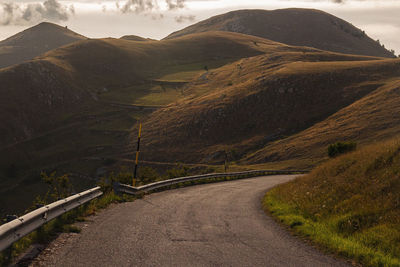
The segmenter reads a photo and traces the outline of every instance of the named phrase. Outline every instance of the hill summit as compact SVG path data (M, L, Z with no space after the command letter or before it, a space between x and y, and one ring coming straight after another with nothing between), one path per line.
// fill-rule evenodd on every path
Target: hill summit
M210 31L226 31L235 32L252 35L295 46L307 46L329 51L350 54L384 57L396 57L376 41L367 36L365 32L361 30L349 23L337 17L322 11L313 9L307 9L289 8L291 9L265 10L239 10L212 17L169 35L164 39L170 39L189 34Z
M0 42L0 68L6 67L12 65L21 63L24 61L29 60L48 51L71 43L79 40L83 40L88 38L70 30L66 27L61 26L47 22L43 22L33 27L27 29Z

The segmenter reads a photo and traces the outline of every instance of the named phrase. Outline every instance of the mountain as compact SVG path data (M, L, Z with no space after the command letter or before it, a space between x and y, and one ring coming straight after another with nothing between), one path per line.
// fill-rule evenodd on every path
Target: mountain
M288 161L285 167L309 168L326 157L326 147L331 143L342 140L355 140L362 143L367 143L391 137L400 133L399 120L397 113L399 104L398 89L400 70L400 60L387 59L381 60L323 52L297 52L288 50L258 56L238 61L207 73L190 83L188 87L196 91L208 89L208 93L200 96L192 95L188 91L188 97L152 113L145 121L143 128L142 156L148 161L165 161L172 158L178 161L192 163L218 164L225 160L225 152L232 154L231 160L246 165L283 162ZM135 148L132 142L131 154Z
M399 114L400 110L399 106L400 102L400 78L395 78L399 65L399 61L393 62L381 62L381 67L393 70L393 79L379 81L379 79L374 82L365 83L365 86L371 86L376 82L377 89L346 107L339 110L324 120L319 122L308 128L295 134L270 143L258 150L246 156L244 162L260 163L271 161L285 161L289 160L304 161L307 157L315 160L310 164L314 165L326 159L327 154L326 149L328 145L341 140L354 140L360 145L371 144L381 140L397 138L400 133L400 118ZM381 72L378 67L375 71ZM303 153L307 150L307 156Z
M0 42L0 68L9 66L20 63L24 61L29 60L48 51L79 40L83 40L87 38L68 29L52 23L43 22L37 25L10 37L7 39Z
M340 138L340 132L350 137L357 131L357 121L374 121L362 141L366 143L398 133L396 117L391 116L390 110L400 105L400 101L396 96L396 83L400 73L399 60L329 52L309 47L291 46L255 36L232 32L217 31L197 33L160 41L134 41L110 38L81 40L47 52L27 62L0 69L0 113L0 214L26 208L38 192L43 192L45 186L40 180L41 171L70 174L76 192L91 186L108 173L132 166L138 120L143 122L141 164L165 169L179 161L189 164L195 168L215 167L224 162L226 150L230 161L235 161L239 169L270 166L276 168L309 168L324 159L324 148L327 142L335 141L335 135L311 134L307 132L325 122ZM352 119L340 131L334 127L340 124L331 118L345 113ZM359 114L356 108L347 113L347 109L358 103L365 103L361 107L369 112ZM289 143L303 148L289 154ZM301 136L296 143L290 143L295 136ZM373 95L380 96L368 101ZM392 93L386 96L387 89Z
M40 181L39 173L43 170L49 172L56 170L60 173L69 173L77 191L92 186L104 171L124 163L123 153L129 142L129 133L137 121L155 110L184 97L188 83L192 78L203 74L205 66L211 70L241 59L263 54L272 49L278 50L286 50L287 46L260 38L234 33L225 33L206 33L178 38L173 40L137 42L111 38L82 40L48 52L30 61L6 68L0 69L0 89L0 157L0 214L4 214L5 207L23 209L45 187ZM15 202L15 196L19 196L19 201Z
M267 10L239 10L212 17L169 35L164 39L170 39L189 34L210 31L224 31L237 32L261 37L286 44L298 46L307 46L329 51L351 54L365 55L383 57L395 57L392 53L385 49L382 45L368 37L365 32L357 28L351 24L341 19L322 11L311 9L307 9L289 8L291 9Z

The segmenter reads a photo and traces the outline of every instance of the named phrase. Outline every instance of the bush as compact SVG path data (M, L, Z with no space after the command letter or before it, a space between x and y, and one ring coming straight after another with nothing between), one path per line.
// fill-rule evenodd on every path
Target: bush
M189 169L188 167L183 165L179 163L178 163L176 167L171 169L168 169L166 172L166 178L169 179L181 177L189 176Z
M41 176L42 180L47 184L48 188L47 193L43 196L38 195L35 200L34 205L45 205L52 202L65 198L71 195L73 191L73 187L67 174L61 176L57 176L56 172L54 172L49 175L42 171Z
M328 146L328 153L329 157L335 157L338 155L343 154L348 152L353 151L356 149L357 145L355 142L351 142L337 142Z
M148 184L157 181L160 177L160 176L156 170L150 167L146 166L145 167L139 168L139 172L138 176L139 178L138 180L143 184Z

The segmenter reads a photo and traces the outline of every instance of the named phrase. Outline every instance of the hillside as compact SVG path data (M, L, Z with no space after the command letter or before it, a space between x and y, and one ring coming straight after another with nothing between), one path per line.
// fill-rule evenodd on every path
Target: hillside
M309 166L319 163L327 159L326 150L326 146L339 140L354 140L361 144L369 144L378 141L392 138L400 133L400 123L399 110L400 97L399 93L400 83L400 79L394 78L395 79L377 83L378 89L374 91L343 109L342 109L320 122L305 130L291 136L270 143L261 149L248 155L243 161L249 163L261 163L271 161L278 161L295 160ZM397 64L392 66L393 69L399 68ZM311 158L315 162L308 162ZM308 151L306 156L303 151Z
M153 113L146 120L143 127L143 157L149 160L163 161L169 158L185 162L220 163L225 160L225 151L231 154L230 161L238 161L242 164L276 163L291 160L298 160L287 164L283 167L310 168L323 159L325 146L339 138L357 138L361 131L365 142L384 138L399 132L396 116L390 116L397 108L400 99L394 96L397 89L395 81L400 74L400 60L380 60L322 52L278 52L238 61L203 75L189 85L195 91L209 89L208 93L202 96L190 95L186 98ZM361 107L356 103L366 103L367 107ZM338 118L335 114L342 114L343 118ZM329 125L328 129L320 125ZM346 127L339 127L342 123Z
M329 51L351 54L365 55L383 57L394 57L394 55L368 36L365 32L355 27L351 24L341 19L322 11L311 9L306 9L290 8L292 9L266 10L239 10L216 16L210 18L168 35L165 39L170 39L189 34L210 31L224 31L237 32L257 36L278 42L298 46L307 46Z
M43 22L22 32L10 37L7 39L0 42L0 68L9 66L20 63L24 61L29 60L46 52L51 50L76 41L87 39L87 38L68 29L52 23Z
M14 115L11 123L18 124L20 118L26 118L26 124L20 127L20 133L9 134L17 141L32 137L31 132L36 132L28 125L35 122L27 116L42 118L47 121L46 116L39 116L42 112L37 103L41 102L48 107L60 108L61 107L45 97L62 101L67 106L82 99L84 94L86 98L94 100L108 96L112 99L117 94L135 94L135 85L137 95L145 95L158 83L162 83L162 78L170 72L174 66L189 71L202 71L205 64L221 64L241 58L261 54L263 48L252 45L251 41L247 37L235 34L220 34L204 34L167 41L134 42L116 39L85 40L50 52L30 62L0 71L0 80L8 87L3 87L0 92L4 104L2 108ZM72 96L77 100L67 100L65 96L75 94L75 87L79 95ZM9 139L3 137L1 146L10 143ZM25 76L24 83L18 78ZM31 105L35 108L25 112ZM54 96L49 92L44 90L52 90ZM215 48L206 52L208 47ZM280 45L271 42L275 47ZM29 83L29 91L25 85ZM125 104L135 104L129 101ZM164 83L168 85L168 78ZM4 117L12 118L8 114ZM192 65L197 62L201 65ZM22 103L18 106L14 103Z
M361 148L354 152L335 158L318 167L309 174L286 184L281 185L267 193L264 202L265 207L282 222L288 225L296 232L333 252L353 259L364 266L400 266L400 201L399 197L400 183L399 173L400 169L400 149L398 136L386 142L378 142L372 145Z
M119 160L128 142L130 130L140 118L165 105L184 97L187 83L193 78L204 73L205 65L211 70L239 59L263 54L270 49L287 49L286 46L259 38L233 33L205 33L166 41L153 41L141 42L113 39L83 40L51 51L29 62L0 70L0 82L6 86L0 88L0 115L1 123L0 159L1 207L16 207L15 196L24 196L28 202L43 188L38 177L41 170L71 173L77 191L94 184L96 179L115 163L120 164ZM17 202L20 208L26 207L26 200Z
M286 157L283 143L276 146L277 154L270 155L271 150L264 149L302 133L372 95L381 92L397 79L400 73L399 60L327 52L308 47L296 47L245 34L218 31L199 33L161 41L135 41L111 38L82 40L47 52L28 62L6 68L0 69L0 82L6 86L0 88L0 134L0 206L23 209L43 187L39 177L40 171L69 173L74 183L75 191L91 186L101 177L124 166L130 168L136 145L136 125L139 120L144 122L141 160L147 164L164 169L177 161L194 164L190 166L205 168L210 164L215 166L224 162L226 150L230 161L235 161L239 168L265 167L269 162L283 168L309 168L323 158L320 148L295 156ZM392 97L393 103L381 96L375 105L385 110L379 118L372 111L368 120L379 119L382 123L372 127L365 142L397 132L396 120L391 121L386 109L396 104L397 98ZM312 136L301 144L306 145L318 141L318 134L315 140ZM386 132L380 129L384 123L390 126ZM23 196L17 203L14 199ZM348 122L354 123L356 117ZM1 215L7 210L0 210Z

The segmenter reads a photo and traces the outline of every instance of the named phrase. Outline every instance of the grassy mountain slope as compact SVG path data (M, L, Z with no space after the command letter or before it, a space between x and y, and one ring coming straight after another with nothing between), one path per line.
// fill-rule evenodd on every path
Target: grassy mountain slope
M142 42L113 39L85 40L53 50L29 62L0 70L0 82L6 86L0 88L1 104L1 117L0 173L1 195L0 200L2 209L16 207L15 198L19 198L18 205L23 209L43 187L38 178L41 170L51 171L57 170L61 173L70 173L76 185L76 190L93 185L97 176L101 175L118 160L127 143L131 129L140 118L154 110L185 96L188 82L193 78L206 72L205 66L211 70L239 59L262 54L270 48L284 46L264 39L233 33L204 33L166 41L154 41ZM0 209L0 214L6 212Z
M24 61L29 60L48 51L76 41L87 39L86 37L58 25L45 22L37 25L15 35L10 37L7 39L0 42L0 68L9 66L20 63Z
M291 8L292 9L266 10L239 10L216 16L205 20L173 33L165 38L170 39L189 34L210 31L224 31L237 32L261 37L286 44L300 46L307 46L329 51L351 54L355 54L386 57L394 57L394 55L368 36L361 30L341 19L320 10Z
M267 209L295 231L336 253L353 258L364 266L400 266L400 200L399 196L400 184L400 149L398 137L386 142L380 142L363 148L358 151L333 159L317 168L309 174L286 184L281 185L267 193L264 202Z
M379 90L383 90L382 85L388 83L400 74L400 60L373 60L366 58L323 52L294 52L288 51L259 56L239 61L208 73L189 85L196 91L208 90L207 94L200 96L192 95L174 104L154 112L144 124L143 137L144 146L143 153L147 157L145 150L152 152L148 159L166 160L168 158L184 161L207 162L212 163L221 162L225 159L224 151L233 151L236 156L230 160L238 160L244 157L248 159L245 163L250 164L272 161L281 161L295 158L291 153L287 156L285 136L291 136L317 125L339 111ZM303 153L304 158L310 158L313 152L304 153L306 141L299 145L299 150L293 147L299 154ZM386 110L390 110L384 99L375 104ZM359 119L356 113L349 113L342 111L355 122ZM321 142L318 136L308 136L310 142ZM386 114L385 123L391 122L392 118ZM321 157L321 147L318 151L316 158ZM275 150L268 149L276 143ZM397 131L393 120L393 132ZM377 113L371 115L368 119L374 118ZM254 155L252 151L262 149ZM375 128L376 135L381 130Z
M15 198L23 195L26 200L17 202L23 208L43 187L37 178L41 170L71 173L77 192L80 188L94 185L96 178L121 165L129 163L135 150L136 124L138 120L144 121L142 160L159 161L163 164L179 161L193 163L220 164L225 158L224 151L230 151L230 161L242 159L244 164L264 164L269 156L263 148L289 136L294 136L378 91L385 84L399 75L398 60L333 53L307 47L294 47L254 36L230 32L204 32L161 41L137 41L114 39L83 40L48 52L28 62L0 70L0 82L7 85L0 88L1 113L0 166L0 207L15 207ZM286 158L276 158L282 162Z
M135 94L142 97L151 92L154 86L164 85L168 88L168 82L174 84L174 80L162 79L165 75L178 74L182 70L195 72L202 71L206 64L218 66L240 58L261 54L263 48L256 46L245 35L219 33L213 34L207 33L163 42L154 41L144 42L138 42L114 39L86 40L69 45L52 51L30 62L0 71L0 79L4 85L1 90L4 125L3 138L1 142L2 146L12 143L11 138L15 141L20 141L33 136L42 127L40 121L47 123L49 118L42 113L47 109L56 116L56 111L64 106L69 107L71 112L75 109L74 103L81 103L85 98L85 101L115 100L114 93L125 99L129 97L135 100ZM61 110L59 114L65 114L67 110ZM16 129L11 133L7 133L8 129ZM135 104L129 101L125 104ZM6 128L7 124L14 125ZM180 97L179 93L174 97ZM144 100L141 104L146 104Z
M361 144L367 144L394 137L400 133L400 122L399 111L400 96L399 92L400 84L400 79L394 78L392 80L377 82L378 89L372 92L366 96L334 114L326 119L301 132L274 142L272 142L261 149L247 156L244 162L253 163L259 163L273 161L297 160L299 162L303 161L305 165L311 164L310 159L314 160L313 165L326 159L327 158L326 147L330 144L340 140L354 140ZM395 70L399 68L395 61L392 66L387 65ZM306 155L303 151L307 151Z

